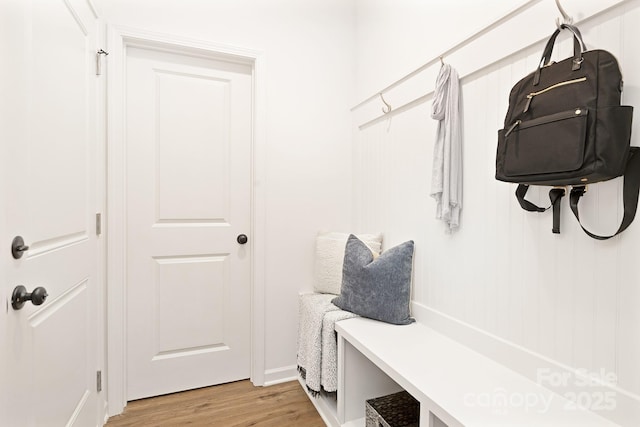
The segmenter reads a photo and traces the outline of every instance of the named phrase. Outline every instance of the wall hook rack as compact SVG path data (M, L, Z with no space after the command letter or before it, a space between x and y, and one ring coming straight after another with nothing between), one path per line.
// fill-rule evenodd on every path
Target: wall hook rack
M384 104L386 106L382 107L382 112L385 114L389 114L387 113L391 112L392 108L390 104L386 102L383 96L382 92L379 93L380 98Z
M562 24L572 24L574 19L570 16L568 14L564 9L560 3L560 0L555 0L556 5L562 16L562 21L561 23L560 18L556 18L556 24L558 28L560 28Z

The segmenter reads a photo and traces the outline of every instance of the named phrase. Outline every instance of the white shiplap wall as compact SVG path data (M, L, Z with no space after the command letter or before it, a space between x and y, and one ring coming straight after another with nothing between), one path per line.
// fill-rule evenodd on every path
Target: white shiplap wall
M595 241L582 232L569 209L567 197L563 201L562 234L551 234L551 213L537 214L522 211L514 197L515 186L494 180L496 135L503 122L510 90L514 83L534 69L539 61L543 43L522 38L525 48L462 77L464 116L464 197L460 231L446 235L443 225L434 219L435 203L429 196L433 144L437 123L430 118L431 99L372 125L358 127L375 116L354 111L354 223L357 231L383 230L386 248L409 239L416 241L413 299L417 305L462 323L482 335L505 342L523 356L532 355L563 368L616 374L618 382L610 387L617 395L619 411L600 414L626 425L640 425L640 219L621 235L607 241ZM624 1L579 23L588 47L610 50L618 59L626 81L623 102L640 108L640 58L637 41L640 37L640 1ZM622 179L591 186L581 205L582 221L595 233L610 234L616 230L622 215ZM414 99L433 89L437 71L435 67L424 72L431 84L420 93L413 92ZM566 36L555 53L556 59L568 56L573 48ZM529 199L546 204L548 188L530 190ZM631 145L640 146L640 120L637 109ZM452 66L465 69L463 55L459 55ZM523 372L532 377L536 372Z

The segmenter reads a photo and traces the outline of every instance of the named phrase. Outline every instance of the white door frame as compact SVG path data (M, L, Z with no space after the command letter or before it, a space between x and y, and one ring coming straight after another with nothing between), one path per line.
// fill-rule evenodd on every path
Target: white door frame
M122 413L127 402L126 387L127 374L126 369L126 303L126 207L125 190L126 186L125 113L125 93L126 51L129 46L157 49L209 58L236 61L253 67L253 121L251 155L252 174L250 243L252 246L251 287L251 380L254 385L264 385L265 358L264 291L265 188L265 139L264 135L265 89L262 77L264 73L264 55L258 51L123 27L108 27L108 90L107 207L107 276L106 307L108 414L112 416Z

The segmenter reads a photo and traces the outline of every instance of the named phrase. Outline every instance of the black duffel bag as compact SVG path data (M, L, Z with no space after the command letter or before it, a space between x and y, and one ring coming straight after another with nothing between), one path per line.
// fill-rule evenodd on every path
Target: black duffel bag
M597 239L608 239L623 231L633 220L637 207L640 184L640 155L637 147L630 147L633 107L620 105L623 81L617 61L611 53L603 50L586 50L580 32L575 26L563 24L552 35L545 48L538 68L515 84L509 96L509 108L505 118L504 128L499 131L496 159L496 180L519 184L516 196L522 208L528 211L543 212L553 206L553 233L560 233L560 202L566 191L564 186L572 186L569 205L579 222L578 203L586 190L586 185L615 178L624 175L624 217L617 232L610 236L597 236L583 228L588 235ZM574 56L556 63L549 61L557 36L565 29L573 34ZM543 209L526 200L525 195L530 185L561 186L550 191L551 206Z

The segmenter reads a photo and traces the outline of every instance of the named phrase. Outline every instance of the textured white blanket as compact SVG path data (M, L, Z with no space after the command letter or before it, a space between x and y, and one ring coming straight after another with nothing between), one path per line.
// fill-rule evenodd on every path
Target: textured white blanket
M297 359L298 368L303 374L308 389L314 393L318 393L322 390L329 392L337 391L337 343L334 326L336 321L356 316L355 314L341 310L330 302L335 296L334 294L300 294L299 304L298 352Z

